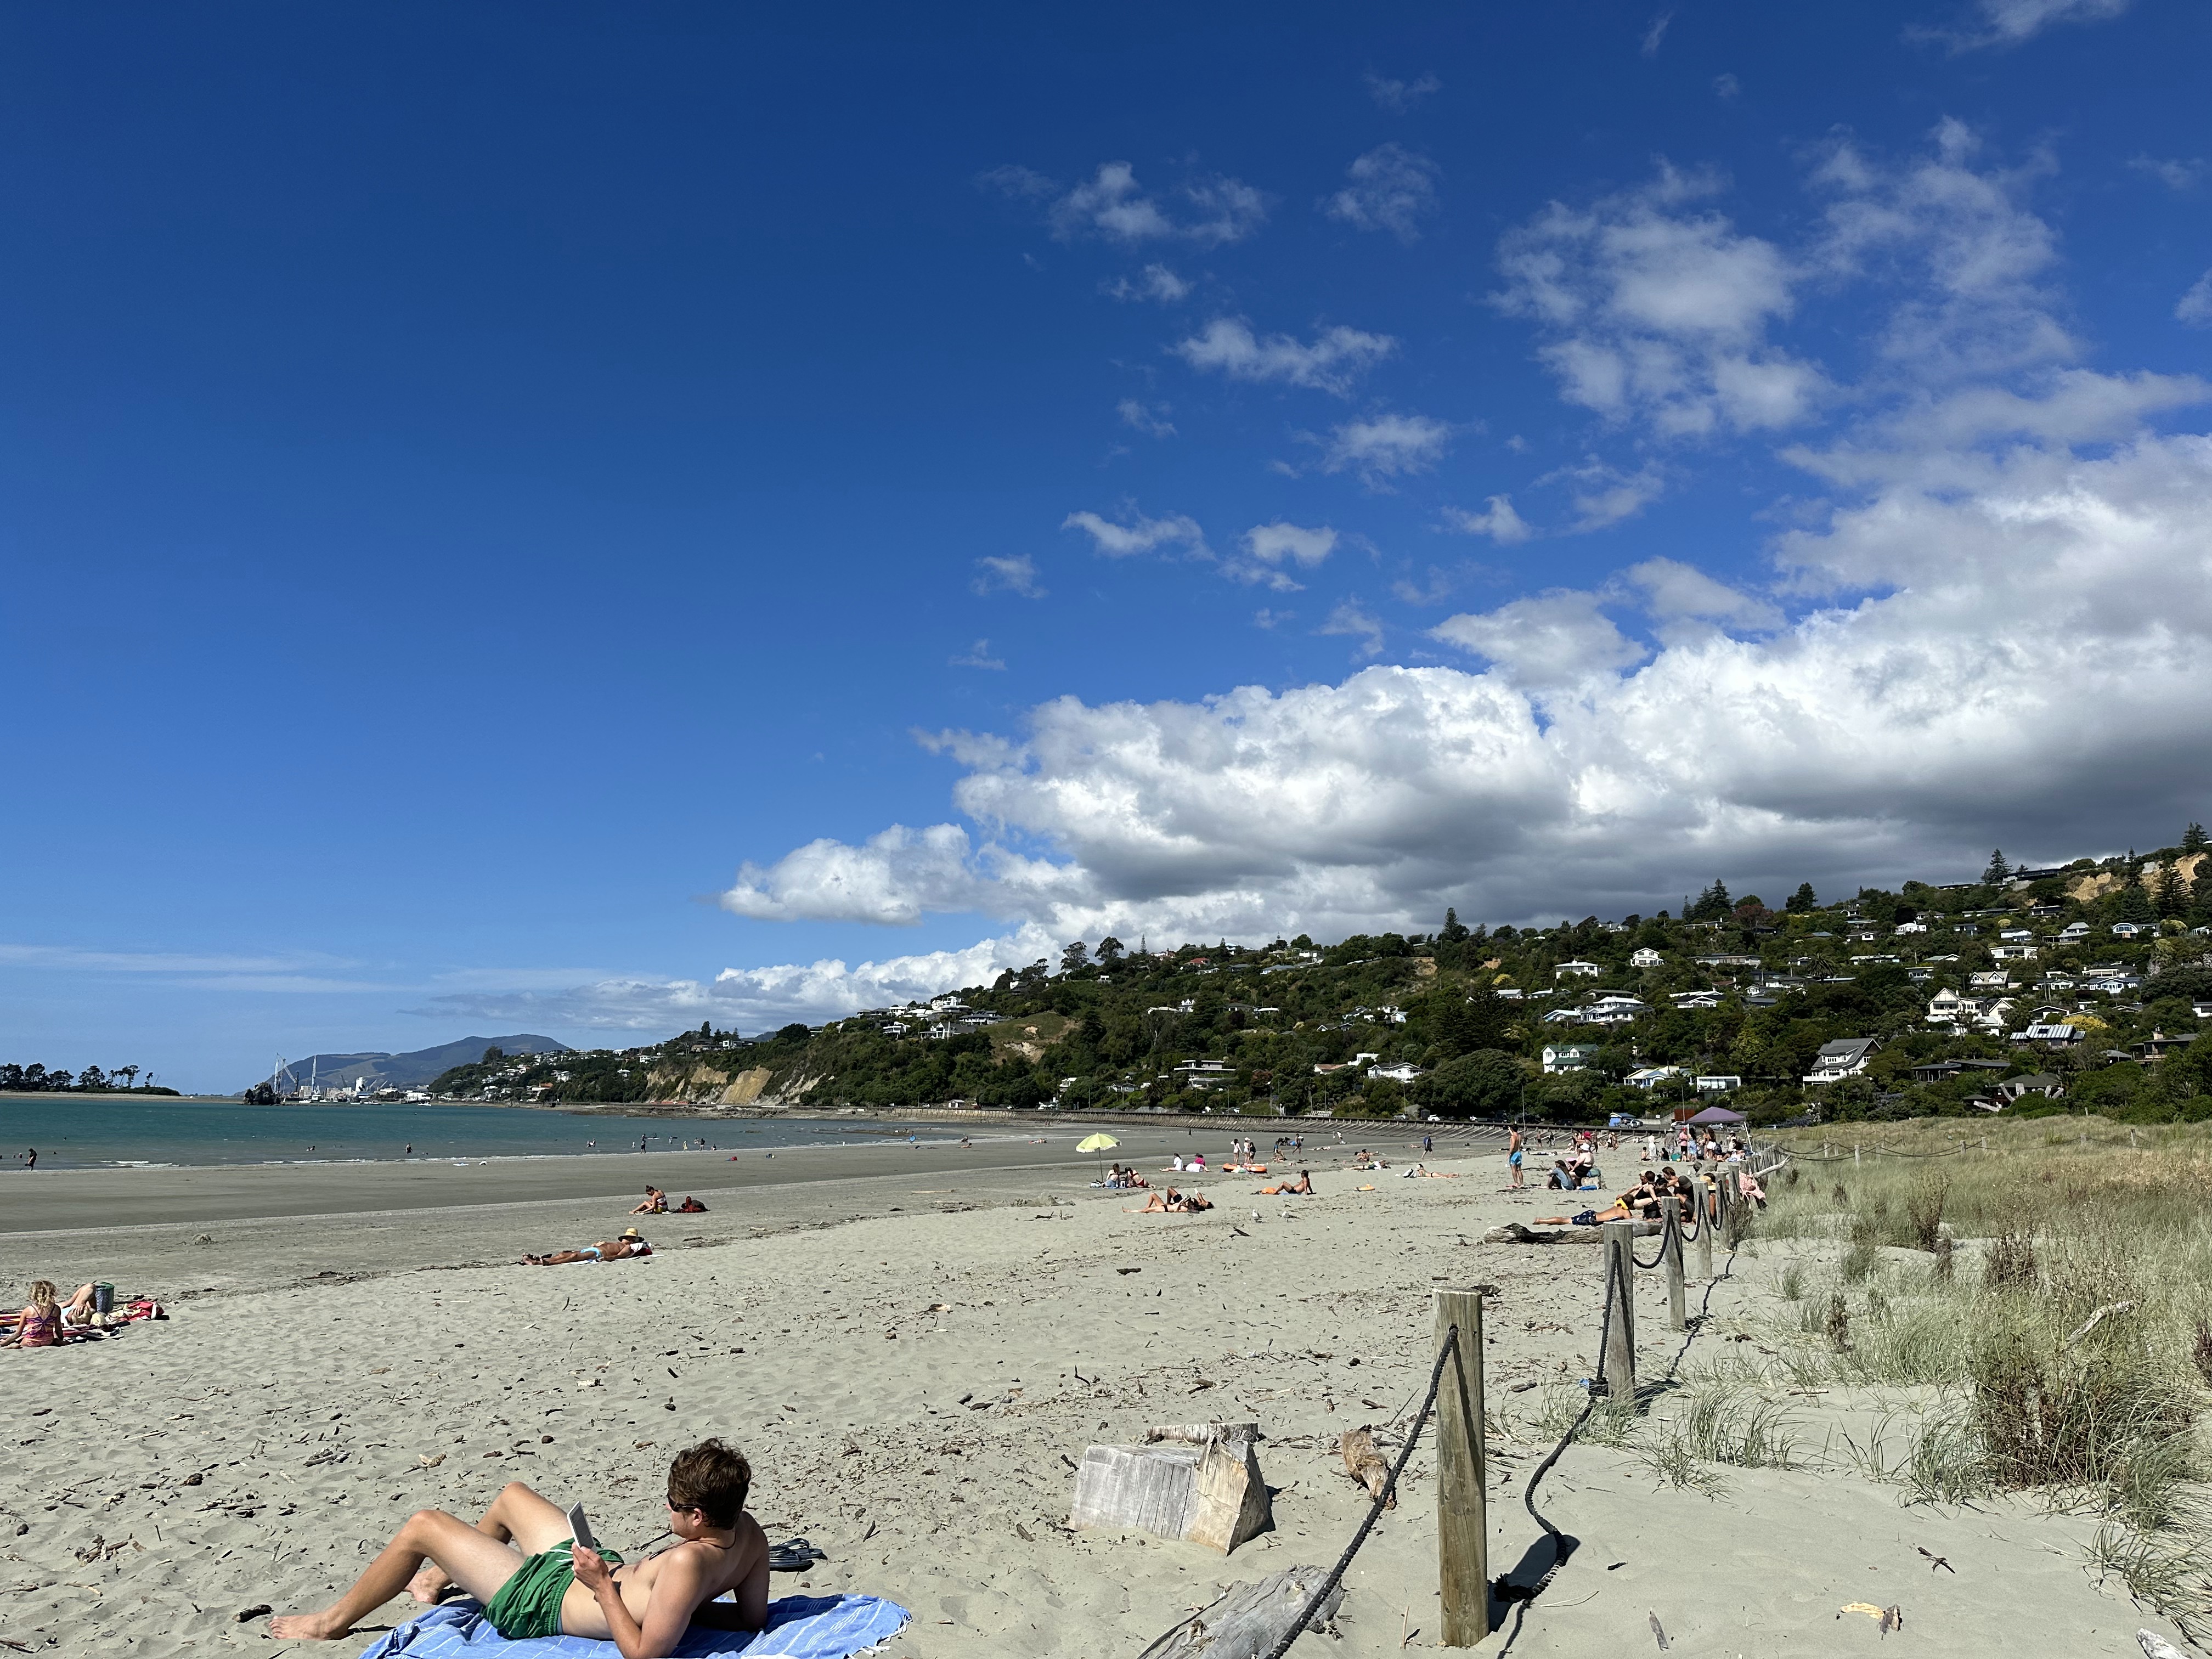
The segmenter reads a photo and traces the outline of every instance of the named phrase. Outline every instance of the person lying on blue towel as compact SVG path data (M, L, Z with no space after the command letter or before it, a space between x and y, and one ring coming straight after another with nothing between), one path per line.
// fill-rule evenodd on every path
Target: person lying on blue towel
M567 1514L524 1484L510 1483L474 1526L440 1510L417 1510L346 1595L318 1613L278 1616L268 1626L270 1636L288 1639L336 1639L349 1634L354 1623L404 1589L419 1601L433 1604L453 1584L485 1604L485 1617L502 1638L520 1639L566 1634L614 1642L625 1659L660 1659L672 1651L692 1624L757 1632L767 1620L769 1547L760 1527L744 1508L751 1480L747 1459L717 1438L680 1452L670 1466L667 1492L669 1526L678 1545L634 1565L574 1540ZM735 1602L716 1604L716 1598L732 1590Z

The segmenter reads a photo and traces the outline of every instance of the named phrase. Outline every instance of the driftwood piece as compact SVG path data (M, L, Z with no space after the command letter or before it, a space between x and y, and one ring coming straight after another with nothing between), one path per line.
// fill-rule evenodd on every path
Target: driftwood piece
M1371 1498L1382 1498L1389 1480L1389 1463L1382 1456L1372 1435L1371 1425L1364 1425L1344 1433L1340 1439L1340 1453L1348 1476L1365 1487ZM1393 1492L1385 1506L1395 1510L1397 1502Z
M1325 1567L1302 1565L1234 1589L1170 1630L1144 1650L1139 1659L1266 1659L1328 1576ZM1345 1592L1340 1585L1322 1601L1307 1628L1318 1631L1328 1625L1343 1602Z
M1254 1448L1256 1431L1253 1425L1197 1425L1200 1438L1192 1443L1090 1446L1078 1468L1070 1527L1131 1529L1191 1542L1224 1554L1273 1524L1270 1502Z
M1200 1446L1211 1438L1240 1438L1255 1442L1260 1437L1256 1423L1233 1424L1216 1422L1175 1425L1154 1425L1147 1428L1145 1437L1147 1445L1167 1440Z

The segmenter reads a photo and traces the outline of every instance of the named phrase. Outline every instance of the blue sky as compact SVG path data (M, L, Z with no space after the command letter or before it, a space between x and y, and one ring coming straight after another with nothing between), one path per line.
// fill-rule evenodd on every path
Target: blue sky
M279 1051L416 1047L476 1030L533 1029L576 1042L811 1018L981 976L1071 938L1247 936L1656 909L1719 874L1738 890L1961 872L1989 849L2056 858L2170 840L2204 802L2212 345L2212 14L2163 0L1936 0L1854 8L1405 5L1382 23L1315 8L809 11L791 22L716 5L16 9L3 13L0 531L9 611L0 1046L21 1061L149 1065L184 1087L234 1086Z

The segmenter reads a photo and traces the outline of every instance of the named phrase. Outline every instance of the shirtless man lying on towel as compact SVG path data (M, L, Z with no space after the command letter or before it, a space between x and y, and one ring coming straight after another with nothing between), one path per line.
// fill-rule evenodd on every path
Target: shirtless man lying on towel
M580 1249L566 1249L546 1255L526 1255L520 1265L566 1265L580 1261L611 1261L652 1255L652 1248L634 1227L626 1230L619 1238L599 1242Z
M659 1659L672 1653L691 1624L756 1632L765 1624L769 1588L769 1546L760 1527L744 1509L751 1475L746 1458L715 1438L679 1453L670 1468L667 1498L670 1531L680 1540L674 1547L630 1566L619 1555L574 1544L566 1514L522 1483L508 1484L474 1527L440 1510L416 1511L348 1593L319 1613L274 1618L268 1634L281 1639L336 1639L404 1588L419 1601L434 1603L448 1584L458 1584L485 1605L485 1617L501 1637L514 1640L566 1634L614 1642L625 1659ZM717 1596L733 1589L736 1601L713 1606Z

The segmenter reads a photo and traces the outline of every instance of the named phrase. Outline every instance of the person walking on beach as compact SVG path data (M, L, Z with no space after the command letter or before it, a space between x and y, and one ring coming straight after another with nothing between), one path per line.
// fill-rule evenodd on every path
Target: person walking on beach
M33 1147L27 1149L27 1168L34 1171L39 1154L37 1150Z
M1510 1188L1519 1190L1523 1183L1524 1139L1520 1127L1515 1126L1509 1132L1508 1155L1510 1174Z
M404 1589L418 1600L434 1605L447 1585L457 1584L485 1604L484 1619L502 1638L516 1641L568 1635L615 1643L627 1659L654 1659L672 1654L691 1626L758 1632L767 1622L769 1547L759 1525L744 1509L751 1474L745 1458L718 1439L709 1439L679 1454L671 1464L667 1491L669 1528L678 1546L635 1565L574 1539L567 1515L526 1485L510 1482L475 1525L440 1510L416 1511L346 1595L318 1613L280 1615L270 1622L269 1635L279 1639L335 1640L348 1635L357 1620ZM716 1597L732 1590L735 1604L714 1606Z

